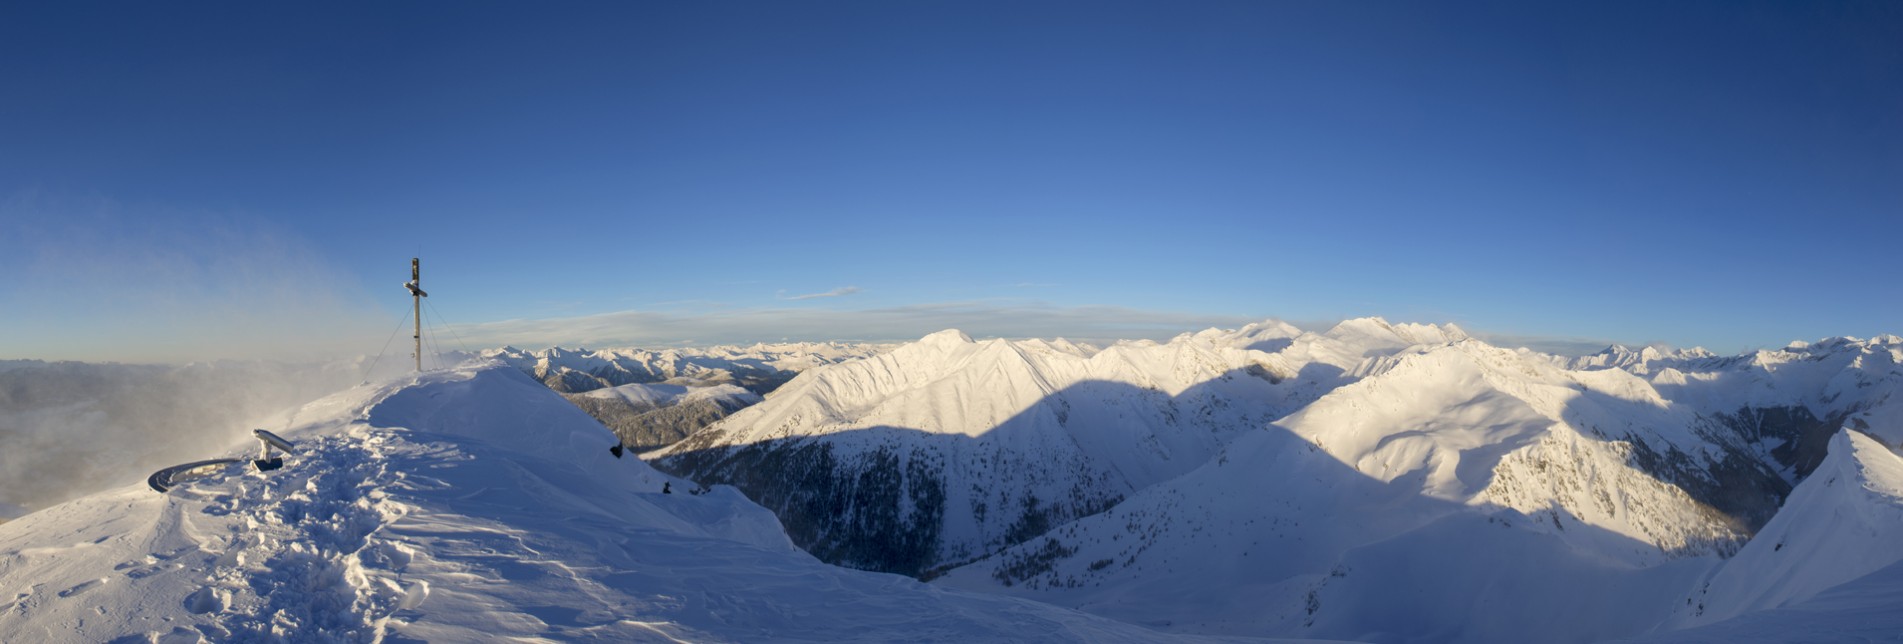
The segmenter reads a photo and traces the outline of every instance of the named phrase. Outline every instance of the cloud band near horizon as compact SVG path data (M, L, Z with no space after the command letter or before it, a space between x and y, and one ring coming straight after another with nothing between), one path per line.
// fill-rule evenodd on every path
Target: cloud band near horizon
M576 317L507 320L454 326L454 330L473 346L511 345L521 347L568 346L714 345L785 341L858 341L879 342L911 340L952 327L977 337L1064 337L1079 340L1167 338L1183 332L1216 326L1234 327L1256 320L1239 316L1204 315L1103 306L1062 307L1036 303L978 302L939 303L857 310L770 308L694 313L647 311L623 311Z
M1267 319L1230 315L1209 315L1108 306L1058 306L1041 303L969 301L854 310L771 308L700 312L624 311L574 317L506 320L453 326L455 332L473 347L515 346L520 348L744 345L759 342L797 341L902 342L947 329L958 329L974 337L1055 338L1097 342L1143 339L1160 340L1212 327L1233 328ZM1478 333L1474 336L1501 347L1522 347L1562 355L1582 355L1604 349L1612 341ZM1336 321L1297 323L1304 330L1324 331Z
M795 301L839 297L853 295L864 290L857 286L846 286L824 292L794 295L785 295L784 289L778 293L778 298L782 300Z

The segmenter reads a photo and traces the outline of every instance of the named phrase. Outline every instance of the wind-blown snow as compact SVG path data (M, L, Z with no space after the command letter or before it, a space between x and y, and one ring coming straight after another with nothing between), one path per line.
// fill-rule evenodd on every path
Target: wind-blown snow
M0 502L32 510L137 481L153 469L196 458L246 437L260 419L359 383L369 359L317 363L283 363L263 361L214 361L175 366L23 361L0 374Z
M161 495L142 486L122 488L51 508L0 526L0 631L10 641L372 641L376 640L485 641L509 638L614 641L883 641L906 640L1153 641L1158 633L1025 600L944 591L909 579L829 567L792 547L772 516L726 487L689 495L691 484L659 474L636 459L611 456L612 435L562 399L512 368L491 364L351 390L300 408L282 433L299 445L282 470L266 473L235 465Z

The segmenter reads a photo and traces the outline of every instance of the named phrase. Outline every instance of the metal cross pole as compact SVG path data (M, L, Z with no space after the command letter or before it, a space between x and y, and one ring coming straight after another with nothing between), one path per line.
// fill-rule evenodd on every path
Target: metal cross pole
M421 356L420 315L420 299L428 294L420 288L420 258L412 258L412 280L404 285L413 295L413 319L415 323L413 335L415 346L413 355L417 372L422 371Z
M414 354L417 372L421 371L420 309L420 258L412 258L412 273L413 315L414 327L413 338L415 342L415 349Z

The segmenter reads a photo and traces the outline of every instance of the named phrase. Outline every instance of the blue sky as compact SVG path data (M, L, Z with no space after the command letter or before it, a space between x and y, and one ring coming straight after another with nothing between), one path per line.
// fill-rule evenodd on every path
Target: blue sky
M1895 250L1903 208L1903 8L1893 3L1102 3L656 3L11 3L0 15L0 299L0 356L137 360L264 352L286 344L369 352L403 312L407 260L420 253L437 309L480 342L591 344L907 338L950 325L981 335L1153 336L1274 316L1304 323L1368 315L1564 341L1662 342L1730 351L1827 336L1903 332Z

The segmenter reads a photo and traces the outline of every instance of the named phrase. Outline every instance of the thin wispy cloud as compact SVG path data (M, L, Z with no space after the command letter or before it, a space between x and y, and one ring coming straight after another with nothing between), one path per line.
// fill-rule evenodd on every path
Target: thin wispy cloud
M776 294L780 300L794 301L838 297L853 295L864 290L857 286L846 286L824 292L793 295L787 295L783 289Z

